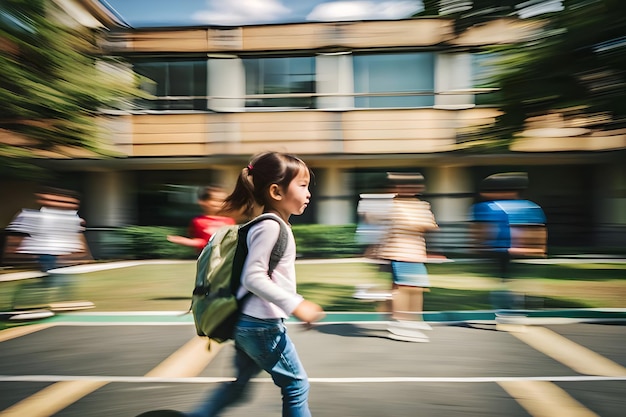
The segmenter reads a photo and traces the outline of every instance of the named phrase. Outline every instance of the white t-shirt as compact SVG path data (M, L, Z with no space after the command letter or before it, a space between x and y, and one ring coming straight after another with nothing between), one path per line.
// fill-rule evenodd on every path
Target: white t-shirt
M264 220L251 227L247 235L248 254L245 261L242 274L242 285L237 296L242 297L248 291L253 293L244 304L242 312L247 315L259 318L288 318L296 307L303 301L303 297L296 293L296 274L295 269L296 247L295 240L290 227L288 227L288 240L285 252L273 271L271 277L268 276L269 262L271 251L278 239L281 226L276 222L271 220Z
M27 234L18 249L17 253L36 254L63 255L85 251L81 238L83 230L82 220L78 215L76 210L67 210L45 207L38 210L23 209L6 230Z

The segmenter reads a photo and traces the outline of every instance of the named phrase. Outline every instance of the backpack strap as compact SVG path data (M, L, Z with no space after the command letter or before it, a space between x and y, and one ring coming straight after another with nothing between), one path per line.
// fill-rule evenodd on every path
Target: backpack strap
M280 227L278 239L271 252L268 267L268 276L271 276L278 263L284 255L287 245L289 237L287 227L276 215L268 213L263 213L240 227L239 232L239 241L241 245L238 249L236 255L236 259L237 270L232 272L238 275L237 279L233 279L231 282L233 285L233 293L236 293L241 284L241 275L243 271L243 264L248 252L246 237L250 227L262 221L270 219L277 222ZM248 292L239 300L240 304L252 294Z

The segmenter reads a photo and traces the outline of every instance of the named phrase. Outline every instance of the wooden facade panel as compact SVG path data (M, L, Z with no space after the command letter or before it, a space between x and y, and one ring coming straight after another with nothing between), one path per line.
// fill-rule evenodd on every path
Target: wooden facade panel
M209 29L207 35L207 43L209 51L222 51L241 50L243 45L243 28L239 27L235 27L233 28L229 28Z
M206 154L206 145L202 143L192 144L184 143L170 144L172 143L162 144L137 144L133 146L133 157L154 157L158 156L165 157L188 156L198 156Z
M212 115L205 113L201 113L191 114L187 113L177 114L169 114L164 113L160 114L150 114L132 115L134 125L171 124L169 125L194 124L206 124Z
M166 145L170 156L189 155L190 146L201 154L215 148L222 149L221 154L245 154L250 147L262 146L268 149L298 147L299 152L325 152L342 153L358 152L439 152L455 143L459 128L485 123L495 117L495 113L486 109L475 109L460 111L429 109L362 110L339 112L315 111L304 111L232 113L141 115L133 116L132 156L147 156L152 150L161 156L162 147ZM137 155L137 146L141 147L141 154Z
M348 154L354 153L361 154L367 153L376 154L407 153L426 153L443 152L452 150L456 147L454 141L450 140L409 139L404 140L347 140L343 142L344 152Z
M135 124L133 130L135 134L182 134L205 133L209 131L209 126L204 118L192 123L164 123L164 121L152 124Z
M614 136L595 136L573 137L540 137L534 138L528 137L524 137L516 139L511 146L511 150L521 152L548 152L571 151L601 151L622 149L626 149L626 135L616 135Z
M170 133L168 134L138 134L134 135L134 144L137 145L160 144L170 144L176 146L183 144L200 143L207 143L207 133ZM175 148L171 150L175 153Z
M203 29L198 29L194 30L176 30L168 31L138 32L133 34L130 41L127 44L129 49L136 52L203 52L208 50L208 39L207 30Z
M353 130L344 130L343 136L345 140L355 140L359 139L372 140L380 139L384 140L405 139L418 139L422 138L427 139L455 139L456 135L456 129L355 129Z
M222 52L284 50L313 50L321 48L360 48L410 46L431 46L446 42L454 45L469 46L476 46L511 42L530 35L537 29L537 23L521 22L511 19L501 19L472 27L457 36L453 33L453 19L416 18L390 21L374 21L302 23L233 27L159 30L139 31L112 36L107 46L111 51L158 52Z
M319 131L312 129L304 129L297 131L258 131L242 132L242 141L262 141L266 142L279 141L308 141L313 140L320 141L329 140L332 136L330 131Z
M337 143L330 141L323 142L311 141L276 141L268 142L244 141L236 143L213 143L206 146L205 150L206 154L222 154L245 155L250 155L268 150L272 150L302 155L312 154L337 153Z
M355 22L351 24L337 24L336 44L349 47L378 47L401 46L426 46L438 44L447 40L453 36L453 24L451 20L435 19L410 19L412 20Z
M257 112L239 113L236 117L247 124L254 123L300 123L304 122L308 123L315 122L322 122L332 120L331 112L317 111L285 111L281 112Z
M435 129L453 129L458 127L459 121L455 119L445 119L441 120L433 119L409 119L399 120L377 119L371 120L353 121L345 121L342 125L344 130L368 129L377 130L408 130Z
M318 29L318 25L314 24L292 24L289 25L248 26L243 28L243 35L242 50L246 51L251 50L276 50L299 49L312 49L316 47L316 38Z

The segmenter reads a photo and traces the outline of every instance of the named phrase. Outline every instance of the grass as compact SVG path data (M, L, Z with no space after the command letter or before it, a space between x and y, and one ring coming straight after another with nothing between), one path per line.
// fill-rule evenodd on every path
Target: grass
M187 263L152 264L74 275L75 285L75 299L90 300L96 304L94 311L137 311L154 310L177 311L185 310L189 307L195 272L195 265L192 261ZM526 294L530 307L543 308L590 308L594 307L617 308L626 308L626 264L614 263L599 264L588 263L584 264L542 265L515 264L513 272L515 278L507 287ZM365 263L298 263L297 268L299 292L307 298L320 304L328 311L374 311L381 308L381 303L365 302L351 297L357 284L372 284L384 289L390 288L390 274L380 271L376 265ZM492 276L488 264L455 262L428 265L432 288L425 296L425 310L433 311L491 309L490 297L493 291L503 289L500 280ZM0 308L7 309L16 298L20 304L27 305L42 299L37 292L38 279L23 281L5 282L0 297Z

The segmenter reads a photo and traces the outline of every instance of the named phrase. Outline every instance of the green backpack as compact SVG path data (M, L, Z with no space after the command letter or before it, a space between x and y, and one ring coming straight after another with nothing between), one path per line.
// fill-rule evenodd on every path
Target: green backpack
M268 275L272 273L285 251L288 239L288 233L286 225L273 214L263 214L243 225L225 226L219 229L212 237L197 259L197 265L195 285L192 296L191 311L193 315L196 331L199 336L206 336L219 343L226 341L233 338L234 329L244 302L252 293L248 293L239 300L236 295L241 285L241 276L245 259L248 252L246 241L247 234L251 226L261 221L268 219L279 222L280 228L279 237L270 255Z

